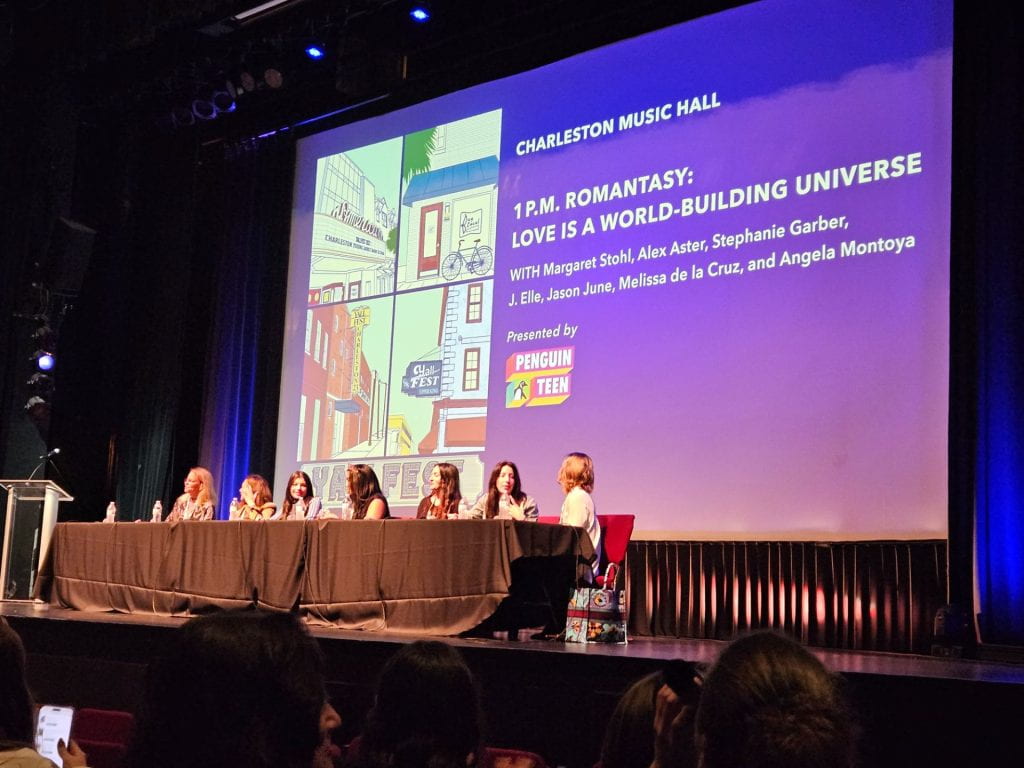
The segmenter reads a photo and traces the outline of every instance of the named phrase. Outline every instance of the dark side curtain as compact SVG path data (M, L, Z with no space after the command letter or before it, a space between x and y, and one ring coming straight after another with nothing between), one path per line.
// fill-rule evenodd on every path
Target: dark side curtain
M201 249L209 255L215 287L205 378L202 429L201 463L209 468L220 485L219 517L227 518L229 502L248 473L259 473L272 482L274 465L294 163L294 143L285 138L251 142L229 154L205 160L200 170L200 215Z
M953 229L951 411L950 438L950 599L961 606L973 605L976 573L978 629L982 643L1024 646L1024 262L1024 196L1020 193L1024 178L1024 90L1022 86L1021 17L1018 9L956 4Z

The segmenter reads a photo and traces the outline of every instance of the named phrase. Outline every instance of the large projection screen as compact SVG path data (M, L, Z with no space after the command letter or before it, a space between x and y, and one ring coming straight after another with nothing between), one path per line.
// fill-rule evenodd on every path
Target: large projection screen
M636 514L638 538L836 540L945 537L947 496L952 9L950 1L793 0L752 4L601 48L548 66L304 138L297 153L276 474L279 486L296 467L308 471L327 507L341 507L346 465L361 462L374 466L395 513L411 515L434 463L447 460L460 467L463 496L478 497L495 462L512 459L543 514L558 514L563 495L554 478L564 453L583 450L595 459L597 511Z

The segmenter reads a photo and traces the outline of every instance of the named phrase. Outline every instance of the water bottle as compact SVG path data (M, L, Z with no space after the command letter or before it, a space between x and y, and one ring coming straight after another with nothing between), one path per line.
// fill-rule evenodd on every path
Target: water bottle
M162 501L158 499L155 502L152 509L152 516L151 518L152 522L158 523L162 521Z
M229 510L229 519L233 520L237 519L238 513L239 500L238 497L233 497L230 503Z
M103 521L107 523L112 523L116 521L116 505L114 501L111 501L108 505L106 511L106 515Z
M460 501L458 508L458 512L456 517L463 519L467 519L469 516L469 512L470 508L467 500L464 496Z
M342 502L341 511L341 519L346 520L352 519L353 513L353 506L350 497L346 497Z
M300 499L295 503L294 514L294 519L304 520L306 516L306 504L304 499Z

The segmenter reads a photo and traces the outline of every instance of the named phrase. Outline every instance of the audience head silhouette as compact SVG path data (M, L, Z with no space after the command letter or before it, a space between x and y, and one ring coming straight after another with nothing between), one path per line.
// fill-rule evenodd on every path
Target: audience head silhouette
M33 706L25 678L25 652L20 636L0 617L0 701L0 741L9 743L32 744L34 737Z
M237 765L284 768L308 768L329 763L329 731L341 723L325 696L320 649L292 613L224 612L194 619L177 630L165 655L151 666L129 762L138 768L164 766L216 766Z
M360 749L359 764L366 766L390 766L394 768L463 768L475 762L480 753L482 719L478 692L471 672L457 651L445 643L433 641L420 641L405 646L388 661L381 674L374 706L369 714Z
M734 641L722 653L705 680L696 717L697 742L704 768L838 768L852 764L853 736L849 715L838 686L838 678L828 671L820 661L796 642L774 633L759 632Z
M657 672L640 679L629 688L619 701L608 723L602 747L600 765L604 768L649 768L654 758L653 734L656 696L663 683L662 672Z

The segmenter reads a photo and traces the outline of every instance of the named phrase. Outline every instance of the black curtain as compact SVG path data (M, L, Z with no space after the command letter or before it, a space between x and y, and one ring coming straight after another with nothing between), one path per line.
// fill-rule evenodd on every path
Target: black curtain
M248 473L263 474L273 486L275 457L294 164L294 143L288 134L236 145L203 160L199 170L197 229L199 251L211 265L216 297L209 326L209 353L205 375L202 420L202 461L221 485L220 517L227 517L227 503Z
M1018 7L960 3L955 6L954 155L951 298L950 454L950 599L968 623L976 613L981 642L1024 646L1024 358L1024 196L1020 193L1024 177L1024 96L1021 52L1022 16ZM981 601L975 606L975 589ZM973 639L972 626L965 633Z

